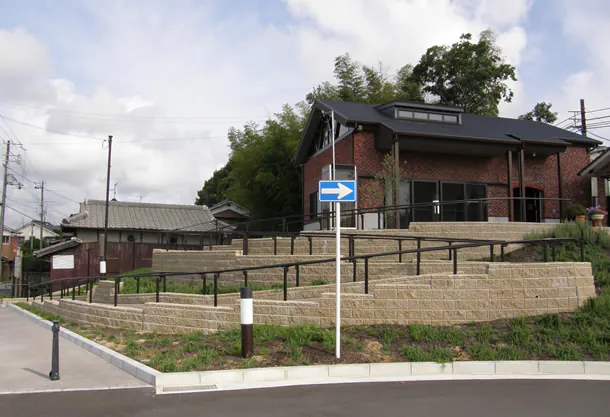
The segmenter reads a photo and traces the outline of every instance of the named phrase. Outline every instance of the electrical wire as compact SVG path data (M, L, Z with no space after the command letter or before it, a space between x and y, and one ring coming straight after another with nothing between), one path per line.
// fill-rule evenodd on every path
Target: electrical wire
M595 134L597 133L591 132L587 132L590 134L598 138L606 141L610 141L610 139L608 139L599 135Z
M45 127L35 125L25 122L17 120L4 116L0 114L0 117L6 120L29 127L46 131L47 132L56 134L69 136L80 137L89 139L102 140L106 139L92 136L73 133L70 133L52 130Z
M100 118L107 121L120 121L123 119L130 119L135 120L139 119L146 120L170 120L174 119L177 123L187 122L196 120L211 121L245 121L257 119L269 119L269 116L256 116L252 117L234 116L151 116L139 115L117 114L109 114L89 112L81 112L63 109L38 107L12 103L4 101L0 101L0 105L5 106L25 108L76 115L80 118L86 118L84 116L94 116L89 119Z

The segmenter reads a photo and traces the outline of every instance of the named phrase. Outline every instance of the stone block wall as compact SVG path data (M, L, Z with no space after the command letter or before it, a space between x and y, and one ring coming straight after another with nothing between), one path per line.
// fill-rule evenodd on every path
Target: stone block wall
M477 321L481 322L523 316L574 311L596 294L590 263L562 263L510 264L485 263L485 273L465 273L454 275L446 273L384 279L369 283L369 294L364 294L364 283L343 283L342 322L347 325L374 324L398 324L421 323L437 325L450 325ZM220 306L212 307L213 296L177 294L161 294L161 303L147 302L141 308L117 307L64 299L35 303L46 311L63 316L67 320L81 323L148 331L170 332L213 331L235 328L239 325L239 294L219 295ZM289 302L282 301L282 291L261 291L254 294L254 324L275 324L282 325L307 323L325 326L333 326L335 301L333 285L292 288L288 290ZM145 301L149 295L127 296Z

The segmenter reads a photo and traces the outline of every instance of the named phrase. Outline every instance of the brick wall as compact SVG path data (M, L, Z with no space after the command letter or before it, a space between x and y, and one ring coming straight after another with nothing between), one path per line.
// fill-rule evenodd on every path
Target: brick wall
M507 197L507 156L491 158L433 153L404 152L400 154L401 176L411 179L441 180L471 182L480 182L488 185L488 197ZM383 153L375 149L375 133L367 131L354 133L353 154L359 177L359 207L375 207L383 205L383 194L373 177L381 171ZM562 155L563 197L587 206L592 198L588 178L579 177L577 173L589 163L589 153L585 147L571 146ZM548 157L526 157L525 166L525 186L541 190L546 198L558 198L557 157L553 155ZM304 164L305 192L305 213L309 212L309 194L317 189L317 183L320 178L322 165L330 164L332 157L330 148ZM351 137L337 143L337 163L352 163ZM508 203L503 201L490 204L489 217L508 217ZM559 218L559 206L557 202L544 202L544 218ZM514 154L512 184L514 189L519 186L516 154Z
M303 169L304 186L303 190L304 214L306 217L310 212L309 202L310 194L318 190L318 183L322 178L322 168L332 164L332 148L328 148L306 163ZM335 159L337 164L353 164L352 145L352 138L349 136L336 143L335 148Z

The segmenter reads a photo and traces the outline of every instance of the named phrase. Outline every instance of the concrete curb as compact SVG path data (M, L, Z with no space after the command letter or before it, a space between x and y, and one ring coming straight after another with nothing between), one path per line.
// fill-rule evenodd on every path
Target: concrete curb
M60 336L93 354L99 357L116 367L150 385L156 385L157 378L162 374L160 372L143 364L118 353L94 342L69 330L62 327L60 332ZM40 317L13 304L8 304L7 308L11 309L30 320L36 323L47 330L51 330L52 324L51 322Z
M465 361L441 364L430 362L422 362L322 365L308 366L262 368L198 372L174 373L163 373L156 378L156 389L158 394L166 393L227 390L276 387L285 386L321 384L367 382L420 381L482 379L551 379L610 380L610 362L584 362L540 361L491 361L487 362Z
M374 382L462 380L523 379L545 379L610 380L610 362L562 361L470 361L445 363L421 362L321 365L240 369L217 371L170 373L162 373L100 345L66 329L62 329L61 336L141 380L155 386L158 394L247 389L302 385ZM9 303L7 307L50 330L52 323Z

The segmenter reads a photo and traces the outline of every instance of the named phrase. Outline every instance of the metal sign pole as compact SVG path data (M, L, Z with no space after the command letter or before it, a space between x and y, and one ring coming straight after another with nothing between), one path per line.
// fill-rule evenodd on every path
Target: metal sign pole
M336 202L336 207L336 358L340 358L340 343L341 307L341 269L340 260L341 256L340 243L340 209L341 203Z

